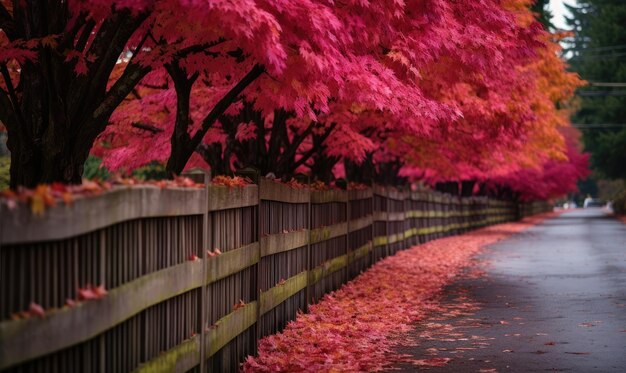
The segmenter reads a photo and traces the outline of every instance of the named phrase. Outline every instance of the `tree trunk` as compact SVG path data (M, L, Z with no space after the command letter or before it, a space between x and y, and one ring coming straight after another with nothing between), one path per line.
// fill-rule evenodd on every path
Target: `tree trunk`
M18 39L25 41L35 40L54 34L59 45L33 48L36 55L33 60L20 63L19 84L14 85L6 64L0 63L0 72L6 89L0 89L0 119L6 127L8 136L7 146L11 151L10 187L15 188L19 186L34 187L39 184L57 182L76 184L81 183L84 164L97 137L105 128L112 113L141 79L149 72L149 68L140 66L130 61L122 75L111 87L107 88L110 75L130 38L147 17L147 12L132 14L127 8L112 12L109 17L101 22L97 31L92 31L95 24L92 20L77 20L72 27L67 27L69 14L67 2L44 2L29 0L14 3L12 27L7 35L14 41ZM89 62L87 71L77 74L72 63L66 60L68 51L84 52L94 58ZM84 38L86 34L92 41L85 51Z

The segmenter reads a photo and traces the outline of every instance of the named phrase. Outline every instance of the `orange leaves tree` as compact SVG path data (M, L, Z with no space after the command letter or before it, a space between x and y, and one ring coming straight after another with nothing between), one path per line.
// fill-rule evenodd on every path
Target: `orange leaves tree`
M288 179L298 172L308 172L316 179L327 181L347 175L353 180L395 183L422 176L432 180L484 180L553 159L568 158L559 129L567 121L558 108L579 82L565 71L547 35L533 19L526 0L445 1L439 0L321 2L298 0L211 2L168 0L152 1L72 1L39 10L35 1L1 2L0 63L4 79L0 86L0 118L7 126L12 158L12 186L55 181L80 182L82 165L90 151L104 158L105 165L113 170L134 168L155 160L163 162L172 176L192 165L209 165L214 174L229 174L247 166ZM44 19L56 20L37 29Z

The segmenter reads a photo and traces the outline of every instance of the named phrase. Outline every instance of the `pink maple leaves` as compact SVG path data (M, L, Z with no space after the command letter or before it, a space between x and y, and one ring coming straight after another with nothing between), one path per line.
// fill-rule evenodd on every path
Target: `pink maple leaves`
M289 371L379 371L389 367L391 362L403 357L393 355L393 347L399 343L401 334L412 329L412 323L421 320L428 312L440 309L433 299L462 269L470 264L470 259L485 246L541 221L544 217L536 217L522 221L486 228L464 235L436 240L398 253L379 262L358 277L335 292L327 295L317 304L310 306L308 314L299 314L296 320L289 323L282 333L266 337L259 342L258 357L247 357L242 370L252 372ZM443 366L450 359L433 357L412 362L418 366Z

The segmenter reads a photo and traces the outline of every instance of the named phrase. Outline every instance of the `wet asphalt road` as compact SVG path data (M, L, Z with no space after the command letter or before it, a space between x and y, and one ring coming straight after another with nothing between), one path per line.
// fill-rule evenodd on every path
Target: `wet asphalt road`
M479 259L489 264L481 266L488 274L478 279L462 280L447 288L444 297L444 302L453 306L461 301L458 293L464 291L468 299L479 303L480 309L462 317L438 319L437 315L417 325L408 338L417 338L419 345L399 348L399 352L410 355L414 359L451 358L444 367L417 367L409 363L398 364L395 368L401 371L412 371L426 369L430 372L626 372L626 225L609 217L600 209L579 209L567 212L491 246ZM452 329L429 338L433 331L424 326L429 322L443 324Z

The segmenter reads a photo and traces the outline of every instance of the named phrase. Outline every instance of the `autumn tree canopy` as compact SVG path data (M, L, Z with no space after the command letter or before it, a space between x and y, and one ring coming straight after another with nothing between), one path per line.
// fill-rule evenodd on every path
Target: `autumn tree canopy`
M529 0L471 0L343 1L279 0L226 2L165 0L155 1L72 1L43 6L37 1L1 1L0 9L0 66L3 78L0 84L0 120L6 125L11 153L11 186L56 181L79 183L88 153L99 155L110 170L129 170L156 160L165 163L170 174L178 174L190 166L210 167L214 174L229 174L248 166L286 179L301 171L326 182L342 176L354 181L392 183L421 179L431 183L470 181L477 189L496 180L520 196L543 197L565 192L571 185L570 178L585 172L576 145L576 136L568 136L567 105L574 89L581 84L556 55L557 44L534 18ZM539 193L517 178L522 172L549 180L541 185L563 185ZM548 171L548 167L575 167L574 173Z

